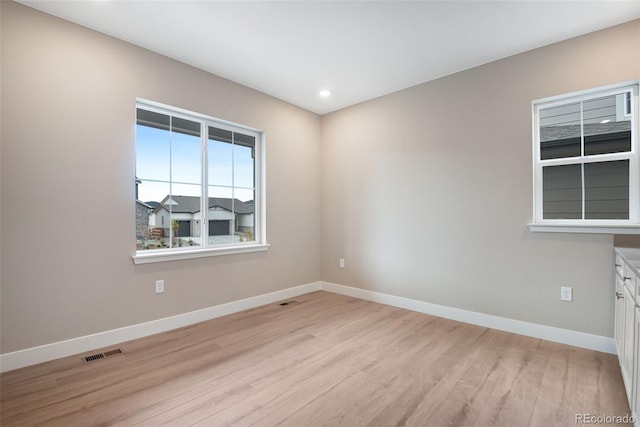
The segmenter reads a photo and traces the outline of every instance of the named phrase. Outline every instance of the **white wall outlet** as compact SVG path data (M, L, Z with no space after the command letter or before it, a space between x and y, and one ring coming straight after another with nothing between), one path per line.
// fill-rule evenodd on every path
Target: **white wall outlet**
M164 291L164 280L156 280L155 285L155 292L156 294L165 292Z
M564 301L572 301L572 288L570 287L561 287L561 300Z
M339 267L341 268L345 268L345 261L344 259L340 259L339 262Z

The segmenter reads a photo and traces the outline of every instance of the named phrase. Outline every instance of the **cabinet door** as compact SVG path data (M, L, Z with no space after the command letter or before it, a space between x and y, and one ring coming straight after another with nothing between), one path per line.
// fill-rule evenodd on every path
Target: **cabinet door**
M615 311L614 334L615 343L618 356L620 363L622 363L623 347L623 343L625 330L624 297L624 286L621 278L616 276L615 285Z
M623 283L625 287L628 287L634 299L636 296L636 277L635 273L631 267L625 263L624 268Z
M622 277L624 273L624 263L621 256L617 254L615 256L615 271L617 275L617 276Z
M632 392L633 364L634 360L633 355L635 347L634 342L635 335L634 331L635 321L635 301L628 288L624 285L624 299L625 327L621 369L625 387L630 407L633 405Z

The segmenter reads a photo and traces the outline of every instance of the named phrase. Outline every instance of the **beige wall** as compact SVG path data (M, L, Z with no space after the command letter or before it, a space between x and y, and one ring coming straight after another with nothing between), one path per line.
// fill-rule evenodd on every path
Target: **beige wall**
M2 2L1 151L1 354L177 314L319 280L324 280L465 309L602 335L612 336L611 249L614 241L611 235L533 234L525 226L531 219L531 100L640 77L640 21L515 56L320 117L257 92L161 56L11 2ZM134 104L138 96L266 130L269 252L135 266L130 259L134 251ZM574 303L559 302L559 285L574 286ZM165 279L167 292L158 296L152 292L155 279ZM338 269L338 258L346 258L346 269Z
M532 219L531 101L550 96L640 78L640 20L512 57L433 81L328 115L322 118L323 170L323 280L493 315L612 337L613 303L611 272L613 236L605 235L531 233L526 226ZM574 301L570 304L559 300L560 285L574 287ZM338 269L338 258L346 258L346 269Z
M2 191L1 353L9 352L156 319L319 280L319 226L319 116L156 54L11 2L2 2L2 14L2 132ZM130 259L135 250L134 163L134 121L136 96L200 112L264 130L267 136L267 228L270 247L268 252L135 266ZM154 280L165 279L166 293L154 295Z

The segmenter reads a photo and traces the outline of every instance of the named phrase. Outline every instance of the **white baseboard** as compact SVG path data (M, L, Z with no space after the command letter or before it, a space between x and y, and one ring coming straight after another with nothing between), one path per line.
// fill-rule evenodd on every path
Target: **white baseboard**
M344 295L467 323L598 351L616 354L614 339L606 337L526 322L449 307L397 296L326 282L314 282L295 287L165 318L89 335L0 355L0 373L56 359L86 352L182 327L320 290Z
M380 303L445 318L499 330L546 340L607 353L616 354L615 342L613 338L532 323L491 315L455 308L397 296L326 282L321 282L321 289L326 291Z
M0 355L0 372L4 372L97 349L190 325L234 313L320 290L321 282L315 282L249 298L169 317L98 333Z

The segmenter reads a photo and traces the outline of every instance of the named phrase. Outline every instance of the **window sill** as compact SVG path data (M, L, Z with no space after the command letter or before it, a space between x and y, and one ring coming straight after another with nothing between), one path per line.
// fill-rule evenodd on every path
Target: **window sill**
M149 253L146 251L139 252L132 257L134 264L140 264L155 263L171 261L191 259L215 256L219 256L254 252L267 251L270 245L268 244L253 244L248 245L229 247L199 249L192 249L176 251L156 252Z
M628 235L635 235L640 234L640 226L636 225L581 225L559 224L532 224L529 224L530 231L535 232L569 233L609 234Z

